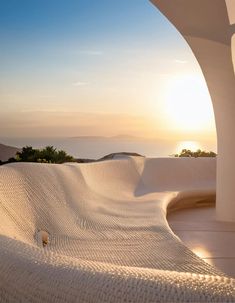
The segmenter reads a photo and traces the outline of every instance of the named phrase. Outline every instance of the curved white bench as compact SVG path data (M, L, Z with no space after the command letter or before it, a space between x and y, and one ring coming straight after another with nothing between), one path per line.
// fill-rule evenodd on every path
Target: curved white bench
M235 281L203 261L189 250L173 233L169 227L166 218L166 212L169 205L176 207L180 203L202 203L210 201L215 196L215 159L169 158L148 159L142 158L128 158L87 164L67 164L63 165L22 163L0 166L0 302L135 302L235 302L234 288Z

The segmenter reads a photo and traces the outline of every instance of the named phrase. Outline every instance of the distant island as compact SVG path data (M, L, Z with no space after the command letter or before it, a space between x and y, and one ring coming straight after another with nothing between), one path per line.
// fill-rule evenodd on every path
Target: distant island
M6 161L10 158L15 156L17 152L21 150L21 149L16 147L10 146L3 144L0 143L0 161Z
M117 152L115 153L111 153L101 158L94 160L96 159L76 159L75 162L80 163L99 162L102 161L110 160L121 157L125 156L140 157L144 157L144 156L137 153L131 152Z
M70 137L70 139L85 140L117 140L146 140L146 138L139 137L131 135L125 134L121 135L109 136L89 136L83 135L85 136L80 136Z

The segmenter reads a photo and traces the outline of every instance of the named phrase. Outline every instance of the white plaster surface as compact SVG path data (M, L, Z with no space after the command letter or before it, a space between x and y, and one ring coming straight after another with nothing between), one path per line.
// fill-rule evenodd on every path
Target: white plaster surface
M234 278L235 278L235 223L222 222L216 220L216 214L214 206L209 207L195 208L183 209L170 213L167 218L170 226L175 234L196 254L202 258L208 263L217 267L221 270Z
M235 15L234 11L235 4L235 0L173 0L150 0L173 24L183 36L191 48L202 70L210 93L214 109L217 132L218 151L217 172L217 185L216 189L217 193L217 201L216 206L217 214L217 218L223 221L235 221L235 195L234 191L235 169L234 155L235 145L235 139L234 135L235 129L235 86L234 63L232 56L234 56L234 41L232 44L232 37L235 32L235 27L234 23Z
M215 183L216 159L171 158L146 159L137 157L86 164L69 164L63 165L20 163L0 166L0 302L87 302L91 303L116 302L235 302L234 280L196 255L175 236L169 227L166 219L167 207L173 209L190 206L209 205L215 198Z

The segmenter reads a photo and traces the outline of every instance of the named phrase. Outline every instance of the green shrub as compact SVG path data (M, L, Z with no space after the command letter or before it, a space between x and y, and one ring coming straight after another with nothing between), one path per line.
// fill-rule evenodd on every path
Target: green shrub
M35 149L30 146L22 147L22 151L16 153L15 161L22 162L27 162L48 163L57 163L74 162L75 160L72 156L68 155L65 151L61 150L58 150L52 146L46 146L45 148L41 149Z
M194 158L201 157L216 157L217 155L217 154L211 151L207 152L208 151L203 151L199 149L197 151L193 151L186 149L182 149L182 150L179 154L175 154L172 156L177 157L196 157Z

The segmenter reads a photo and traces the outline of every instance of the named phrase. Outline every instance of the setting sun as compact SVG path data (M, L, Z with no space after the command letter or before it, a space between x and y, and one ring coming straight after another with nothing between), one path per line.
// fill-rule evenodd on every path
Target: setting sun
M166 117L167 117L174 128L180 131L186 132L190 132L205 131L213 130L214 126L214 121L213 110L208 90L205 83L203 78L198 75L181 75L172 77L168 80L166 93L165 94L165 104L164 108Z

